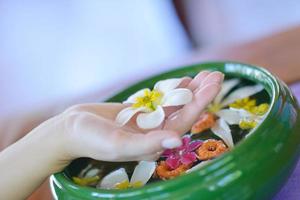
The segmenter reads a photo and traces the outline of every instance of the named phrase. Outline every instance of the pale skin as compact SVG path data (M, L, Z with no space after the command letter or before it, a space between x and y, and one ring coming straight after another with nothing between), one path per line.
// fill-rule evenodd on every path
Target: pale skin
M166 118L163 124L158 128L151 130L142 130L137 127L134 118L122 128L114 122L118 112L128 105L117 103L84 104L71 107L64 112L44 122L31 131L24 137L0 152L0 175L1 179L0 184L1 197L12 200L26 199L49 175L61 171L73 160L80 157L87 157L98 160L115 162L124 161L155 160L158 157L160 152L167 148L174 148L181 145L181 135L188 131L200 114L219 92L224 77L222 73L218 72L211 72L203 71L193 79L185 77L180 86L190 89L194 94L192 102L180 107L166 109Z

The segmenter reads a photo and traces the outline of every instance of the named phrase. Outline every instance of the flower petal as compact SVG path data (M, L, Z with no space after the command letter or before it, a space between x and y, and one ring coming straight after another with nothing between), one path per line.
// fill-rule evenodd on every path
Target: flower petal
M174 150L172 149L165 149L161 156L162 157L168 157L174 154Z
M173 79L162 80L157 82L154 87L154 90L157 90L163 93L165 93L174 89L178 87L182 81L184 79L180 78L171 78Z
M83 170L82 169L78 176L79 177L81 178L85 176L86 172L92 168L93 167L92 164L88 164Z
M119 112L116 118L116 123L117 123L121 126L125 125L135 114L141 111L146 111L146 108L142 107L140 108L136 108L128 107L126 108L125 108Z
M186 135L182 137L182 147L184 148L188 148L189 144L191 141L191 137L188 135Z
M254 117L255 117L255 115L251 113L250 112L245 110L246 109L241 109L231 108L229 109L237 112L238 112L241 118L244 119L245 118L250 119Z
M138 115L136 121L138 126L143 129L150 129L158 127L163 121L165 117L165 115L164 111L161 106L157 106L156 110L152 112L148 113L142 113Z
M180 160L182 164L187 165L191 164L197 160L197 158L196 153L192 152L188 152L186 153L185 153L182 155Z
M128 176L125 169L123 168L121 168L117 170L110 173L104 177L100 183L100 184L97 185L97 188L112 189L114 188L116 184L121 183L125 181L129 181Z
M193 94L189 89L183 88L177 88L179 89L175 89L168 92L163 96L161 105L165 107L166 106L177 106L186 104L192 101L193 95Z
M132 184L139 182L141 182L143 186L144 185L147 183L153 174L156 168L156 162L150 161L140 161L138 165L135 168L132 176L130 182Z
M180 157L175 155L172 155L166 159L166 163L171 169L175 169L179 167L180 163Z
M231 94L222 101L222 106L224 107L236 101L236 100L245 98L253 95L263 90L265 88L261 85L256 85L252 86L247 86L240 88L239 88L231 93Z
M94 168L90 170L86 173L85 177L92 177L97 176L100 171L100 169Z
M141 97L144 96L145 92L148 91L150 92L150 89L146 88L142 89L133 94L134 95L129 96L127 100L121 103L134 103L137 101L135 101L137 97Z
M199 147L199 145L200 147L203 142L199 140L196 140L192 142L188 145L187 150L189 152L193 151Z
M224 119L220 118L221 119L217 120L215 126L211 128L212 132L223 140L229 148L233 148L234 146L233 140L232 136L231 131L228 125L225 121Z
M234 87L238 84L239 84L240 80L238 79L229 79L231 80L227 80L223 82L221 90L214 100L215 105L216 104L219 104L227 93Z
M205 160L207 161L203 161L191 168L186 171L186 173L189 173L200 169L212 161L210 160Z
M238 124L239 124L239 123L242 118L242 116L241 116L239 111L230 109L223 109L219 111L216 114L218 117L224 119L229 125Z

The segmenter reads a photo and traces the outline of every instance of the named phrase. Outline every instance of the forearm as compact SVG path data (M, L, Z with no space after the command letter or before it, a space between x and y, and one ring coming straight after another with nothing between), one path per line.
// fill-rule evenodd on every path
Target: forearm
M34 191L34 189L44 181L51 174L62 170L68 163L64 154L63 153L63 144L64 140L62 136L59 132L53 132L51 133L43 132L43 130L56 130L56 128L54 127L46 129L42 127L38 127L26 136L1 152L0 153L0 178L1 176L0 186L1 196L11 200L18 199L24 199ZM52 118L53 122L44 124L41 126L57 126L58 124Z

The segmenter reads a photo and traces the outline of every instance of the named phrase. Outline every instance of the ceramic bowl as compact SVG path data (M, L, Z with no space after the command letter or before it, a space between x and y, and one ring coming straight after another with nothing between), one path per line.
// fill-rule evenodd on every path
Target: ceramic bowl
M138 189L116 190L104 190L76 185L67 175L81 168L85 161L81 159L75 161L62 172L55 174L51 177L51 185L53 194L56 199L74 200L115 199L135 199L139 200L146 199L170 199L174 200L193 199L222 199L227 200L260 199L270 199L275 195L288 178L295 166L300 150L300 122L298 105L295 99L286 85L276 77L267 71L261 68L244 64L232 62L211 62L189 66L184 66L178 69L163 73L140 82L122 91L106 101L119 102L125 100L129 95L142 88L151 87L159 80L176 77L189 76L194 76L200 71L205 69L222 71L227 76L247 79L263 85L269 96L270 102L270 108L264 121L252 131L251 135L236 145L233 150L216 159L204 167L196 171L186 175L181 176L172 180L155 182Z

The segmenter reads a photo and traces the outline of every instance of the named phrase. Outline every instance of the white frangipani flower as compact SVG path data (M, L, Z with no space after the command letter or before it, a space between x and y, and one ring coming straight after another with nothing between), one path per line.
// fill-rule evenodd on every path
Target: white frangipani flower
M237 100L246 98L251 96L263 90L263 85L245 86L237 89L233 91L227 96L226 95L236 86L240 83L240 79L231 79L223 82L221 90L209 107L209 111L213 113L215 113L229 105Z
M240 112L234 111L230 109L223 109L237 100L246 98L251 96L263 90L263 85L245 86L237 89L233 91L228 95L227 94L236 86L240 83L240 79L229 79L231 80L224 81L222 85L222 89L208 108L208 112L209 112L215 115L219 118L211 129L212 132L223 140L229 148L233 148L234 146L233 140L231 132L229 125L238 124L246 117L244 112Z
M228 109L224 109L218 112L218 116L222 119L224 120L224 122L230 125L238 125L243 129L251 129L257 126L257 124L261 123L263 120L267 111L266 107L265 109L264 107L260 114L254 113L252 113L244 109L240 109L230 108Z
M190 102L193 97L193 93L189 89L183 88L177 88L180 84L183 79L181 78L174 78L172 79L164 80L157 82L152 90L148 89L148 88L137 91L136 93L132 95L125 101L122 103L128 103L132 105L120 111L116 118L116 122L123 126L136 114L140 112L137 117L136 121L138 126L143 129L149 129L157 127L162 123L165 118L163 107L184 105Z
M108 189L120 189L133 188L140 187L146 184L154 173L156 166L156 162L148 161L140 161L138 165L135 168L131 178L129 182L129 180L128 175L125 169L121 168L112 172L105 176L102 180L97 186L97 188Z

